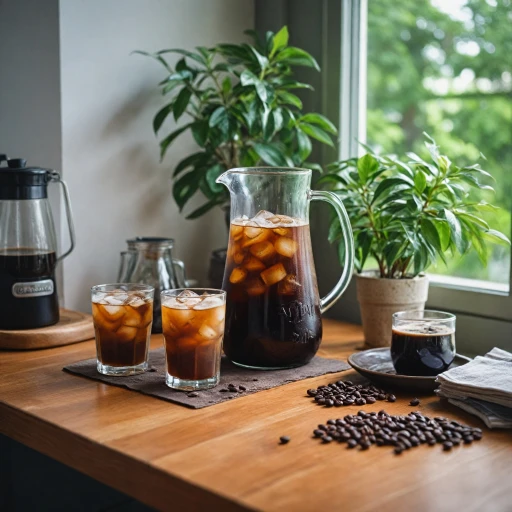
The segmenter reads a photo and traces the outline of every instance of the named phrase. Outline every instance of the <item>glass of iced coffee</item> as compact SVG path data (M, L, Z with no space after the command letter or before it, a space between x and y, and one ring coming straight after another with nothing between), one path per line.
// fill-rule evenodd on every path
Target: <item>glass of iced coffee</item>
M220 376L220 364L224 331L226 292L215 289L177 289L162 291L161 298L162 324L166 354L166 384L173 389L188 390L196 390L212 388L218 384Z
M132 375L144 372L148 367L148 354L153 316L153 308L154 288L150 286L141 284L106 284L91 287L92 310L95 333L97 353L97 371L105 375L120 376Z

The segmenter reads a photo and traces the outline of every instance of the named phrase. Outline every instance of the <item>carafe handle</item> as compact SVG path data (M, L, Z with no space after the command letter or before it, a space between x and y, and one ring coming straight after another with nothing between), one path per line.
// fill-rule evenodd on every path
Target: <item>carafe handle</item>
M353 236L350 221L344 206L341 200L335 193L327 191L315 191L309 190L309 201L325 201L333 206L339 218L345 246L343 266L343 271L340 278L332 290L320 300L320 310L322 314L328 310L340 297L347 287L352 276L354 264L354 247Z
M60 174L56 171L52 170L50 173L50 181L56 182L60 184L62 188L64 199L64 203L65 207L70 239L70 246L68 250L59 256L57 258L57 262L62 260L72 252L75 246L76 239L75 236L75 232L72 214L68 187L67 187L66 183L62 180Z

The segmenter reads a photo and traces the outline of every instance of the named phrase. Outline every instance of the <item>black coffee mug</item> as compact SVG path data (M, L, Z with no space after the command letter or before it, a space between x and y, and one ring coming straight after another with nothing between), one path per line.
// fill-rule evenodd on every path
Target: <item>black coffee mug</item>
M393 314L392 327L391 357L397 374L413 376L435 376L447 370L455 358L455 315L439 311L427 310L414 310L412 311L404 311Z

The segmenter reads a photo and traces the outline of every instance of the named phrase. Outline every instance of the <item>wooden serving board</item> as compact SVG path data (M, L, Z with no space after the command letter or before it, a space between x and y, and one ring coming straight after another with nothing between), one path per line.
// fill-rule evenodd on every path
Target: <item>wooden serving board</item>
M88 340L94 338L94 329L91 315L76 311L60 308L60 319L58 323L51 326L40 328L24 330L0 330L0 349L29 350L61 346Z

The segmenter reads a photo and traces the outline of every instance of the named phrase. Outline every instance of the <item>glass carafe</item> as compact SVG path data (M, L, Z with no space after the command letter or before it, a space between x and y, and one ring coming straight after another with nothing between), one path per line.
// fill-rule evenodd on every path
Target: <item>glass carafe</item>
M301 366L310 361L318 350L322 336L321 315L338 300L348 284L352 275L354 254L352 233L349 219L340 198L332 192L310 190L312 171L304 169L284 168L241 168L227 171L216 180L227 186L231 195L231 212L228 251L223 286L227 293L224 351L229 359L240 366L262 369L274 369ZM323 298L319 297L309 230L309 205L314 199L331 203L339 217L345 244L343 272L333 289Z
M136 256L135 260L128 275L125 282L146 284L154 287L153 316L152 333L162 333L162 327L160 293L163 290L180 288L184 286L181 277L176 274L171 251L175 240L169 238L149 237L141 237L128 241L129 252L132 248Z
M174 275L178 288L182 288L187 286L187 282L185 266L184 262L176 258L172 258L172 251L174 240L169 238L151 237L135 237L137 238L127 240L127 250L120 253L120 264L118 272L117 282L122 283L129 283L137 260L137 253L136 244L139 242L156 242L157 244L162 241L169 243L169 247L163 256L169 269L172 265Z

